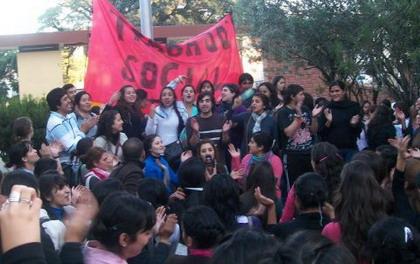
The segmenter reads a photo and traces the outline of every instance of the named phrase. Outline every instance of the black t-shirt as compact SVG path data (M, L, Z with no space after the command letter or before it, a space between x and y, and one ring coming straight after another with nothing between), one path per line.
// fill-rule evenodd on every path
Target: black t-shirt
M310 110L304 106L302 108L302 117L304 121L301 125L301 127L297 129L293 136L289 137L284 133L284 129L288 127L293 122L295 117L296 111L291 109L287 106L283 106L277 113L277 118L278 130L281 148L286 151L295 152L309 152L311 149L314 142L314 138L310 130L310 127L312 123L312 119Z

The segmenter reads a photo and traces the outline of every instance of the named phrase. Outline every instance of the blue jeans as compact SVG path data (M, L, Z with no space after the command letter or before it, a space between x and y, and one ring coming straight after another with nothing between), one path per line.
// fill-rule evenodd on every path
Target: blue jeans
M356 154L358 151L355 149L350 149L346 148L348 149L339 149L339 152L344 161L347 162L351 161L352 158L354 154Z

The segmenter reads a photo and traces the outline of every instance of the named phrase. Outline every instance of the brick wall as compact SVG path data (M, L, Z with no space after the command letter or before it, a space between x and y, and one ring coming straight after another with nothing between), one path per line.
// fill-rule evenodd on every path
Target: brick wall
M264 68L264 72L265 80L270 81L277 75L284 75L287 84L291 84L293 83L298 84L304 87L305 91L311 94L313 97L328 96L328 88L322 80L321 77L321 73L315 68L310 67L303 63L289 62L291 63L284 62L280 63L276 61L264 58L263 60Z
M265 58L263 59L264 71L264 78L268 81L272 81L273 77L277 75L281 75L285 76L287 84L295 83L300 85L304 87L305 91L311 94L315 98L322 96L328 98L328 87L321 79L322 75L318 69L310 67L306 64L302 62L279 62ZM360 96L360 101L367 100L372 101L373 97L372 88L370 87L365 87ZM387 98L393 100L384 92L380 92L377 101L378 103ZM353 96L351 100L356 100Z

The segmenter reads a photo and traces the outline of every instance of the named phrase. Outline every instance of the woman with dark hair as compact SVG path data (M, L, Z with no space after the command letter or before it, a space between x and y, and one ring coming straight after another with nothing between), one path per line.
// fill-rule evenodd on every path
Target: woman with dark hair
M154 209L146 202L130 194L124 193L113 193L106 198L103 202L96 220L96 224L93 226L92 235L96 239L87 243L84 254L86 264L101 263L126 263L127 259L139 255L143 248L148 244L152 234L152 229L156 220Z
M317 173L310 172L304 174L297 179L294 186L296 195L295 203L299 213L294 219L286 223L277 224L276 212L274 207L275 202L261 194L261 188L256 190L256 197L263 205L267 206L268 211L267 230L271 233L282 239L285 239L300 230L312 230L317 231L320 233L324 226L329 223L330 220L328 216L323 213L322 208L327 198L327 194L328 192L325 180Z
M329 85L329 92L331 99L330 103L326 107L319 119L319 131L322 141L326 141L335 145L340 151L341 155L345 161L349 161L353 155L357 152L357 146L356 142L358 137L360 134L362 125L360 115L360 107L358 103L351 101L346 97L345 90L345 84L339 80L334 82Z
M111 154L102 148L98 147L92 147L86 154L84 160L87 169L89 170L88 173L83 176L84 180L84 184L88 189L92 190L97 183L105 180L109 178L110 173L114 166L114 160L112 154Z
M171 264L179 264L198 263L202 264L209 263L213 254L213 248L216 247L223 237L224 233L224 227L214 210L205 206L196 206L189 209L184 213L182 222L183 232L183 239L188 249L188 256L172 256L164 263Z
M393 139L396 135L396 131L393 122L394 118L392 109L388 108L387 106L379 105L374 112L372 117L367 126L367 143L370 150L374 150L381 145L388 144L388 139Z
M320 234L318 231L300 231L293 235L288 239L280 250L279 250L274 258L274 263L300 263L323 264L356 264L357 262L351 252L346 247L334 243Z
M144 141L144 148L146 152L146 155L144 171L144 178L153 178L162 181L165 185L168 191L171 192L177 188L178 184L178 179L175 173L170 166L164 155L165 151L165 147L161 139L158 135L147 135Z
M119 91L113 94L109 102L106 106L104 110L108 110L113 109L119 112L123 121L123 129L122 131L126 134L128 138L132 137L143 138L146 124L146 119L141 109L138 109L138 100L136 90L132 85L126 85L121 87Z
M203 80L203 81L199 83L198 88L198 94L204 93L205 92L209 92L213 94L213 97L215 93L215 89L214 86L212 82L208 80Z
M407 149L410 138L407 136L402 139L394 139L390 140L390 144L398 150L397 160L393 177L392 187L392 191L395 202L395 206L393 214L395 216L404 219L419 230L420 228L420 159L420 150ZM412 158L407 157L407 152L409 153Z
M43 208L47 213L50 219L63 221L65 217L69 212L71 203L71 190L64 177L53 171L47 171L39 177L40 195L43 202Z
M229 173L224 163L220 160L218 150L216 146L212 141L208 139L204 139L199 142L196 147L196 151L195 155L202 161L206 169L205 177L207 181L211 179L214 175L218 174L222 174Z
M315 140L315 135L318 128L317 118L322 111L322 107L318 106L311 111L303 105L304 97L304 88L296 84L291 84L283 91L284 105L279 111L277 115L277 125L278 133L277 138L279 142L280 149L282 149L283 157L283 161L286 167L284 181L281 183L282 187L282 198L285 199L288 191L298 177L304 173L312 171L312 167L310 161L310 152Z
M260 161L262 162L255 163L251 165L250 171L246 181L246 187L244 188L244 192L240 197L241 207L240 211L242 214L249 215L258 214L260 209L259 204L255 197L254 193L256 188L259 187L263 195L268 198L274 201L277 209L278 202L278 198L276 195L276 185L275 187L276 178L275 180L273 169L271 165L268 161ZM265 212L263 215L263 222L266 222L267 215Z
M275 110L279 110L283 105L284 101L283 98L283 92L286 87L286 80L284 76L278 75L273 78L272 84L275 89L277 97L279 101L277 105L275 106Z
M385 161L382 157L382 156L375 152L370 150L365 150L355 154L352 158L352 162L353 161L357 160L366 163L374 172L375 179L376 179L379 185L385 189L389 189L390 191L391 184L390 179L391 181L390 175L389 175Z
M92 122L96 125L93 126L85 133L87 137L89 137L94 138L96 134L97 130L97 124L99 117L100 116L98 116L92 112L92 107L91 98L90 94L84 91L81 91L76 94L74 98L74 104L75 108L74 113L79 129L80 129L82 124L88 120L93 119L93 120L88 122Z
M240 209L239 188L233 179L228 174L218 174L211 178L204 187L204 205L208 206L215 210L220 219L228 231L232 232L242 227L249 227L260 228L261 224L258 218L252 216L248 217L240 214Z
M270 105L270 109L273 110L279 103L279 99L277 95L277 92L274 86L269 82L264 82L257 86L257 92L263 94L268 98L269 98Z
M121 117L121 114L115 110L109 110L103 112L100 117L98 124L98 128L96 136L94 143L95 146L100 147L113 154L117 161L121 161L123 157L122 146L127 139L128 139L126 134L122 132L124 122Z
M191 85L185 85L181 90L182 98L182 102L178 102L178 107L180 108L184 108L184 110L188 115L188 117L196 116L198 113L198 109L196 105L195 104L195 90L193 86Z
M243 187L247 181L247 177L250 171L250 167L254 164L264 161L266 161L270 163L274 172L275 180L275 186L277 197L280 198L280 187L281 177L283 173L283 165L279 157L272 153L271 148L273 141L271 135L264 132L257 132L251 136L251 138L248 144L249 153L244 156L241 161L240 156L240 152L234 148L232 144L229 145L229 152L232 158L232 170L235 171L242 170L245 176L237 180L242 183Z
M364 252L366 254L366 258L371 260L371 263L394 264L394 263L407 264L420 263L420 242L417 230L414 229L409 223L402 219L393 217L388 217L378 221L369 229L366 246Z
M269 99L265 95L257 93L253 95L251 103L252 112L245 112L238 115L232 116L232 122L242 129L244 132L244 134L241 145L241 153L247 153L247 145L251 138L254 133L260 132L264 132L271 135L274 133L274 121L270 113L269 108L270 110Z
M357 144L359 152L360 151L366 149L368 146L366 135L367 129L368 124L372 116L372 106L370 102L368 101L363 101L361 105L361 113L360 113L362 125L362 130L357 140Z
M317 174L321 175L326 182L327 186L327 197L326 201L331 204L334 200L334 197L338 188L340 181L340 174L345 163L339 153L339 150L333 145L327 142L321 142L314 145L311 151L311 164L313 169ZM293 185L287 196L287 199L284 206L283 213L280 220L281 223L285 223L293 219L295 215L296 211L295 203L296 195L294 186Z
M344 166L341 175L341 182L337 194L335 205L335 221L325 226L322 232L322 234L336 243L341 242L348 248L359 261L364 260L361 254L361 250L366 242L369 228L378 220L386 215L387 204L384 198L384 192L375 179L374 172L369 166L362 162L358 161L352 161Z
M169 205L172 212L175 212L178 217L178 220L182 220L183 214L186 210L192 207L197 206L202 204L203 198L203 192L204 186L206 182L206 168L203 162L199 158L195 157L190 157L183 161L178 170L177 174L179 181L179 186L175 192L171 194L170 199Z
M35 169L35 164L40 158L36 150L32 146L32 144L28 141L22 141L18 143L11 146L8 153L9 160L5 167L13 168L15 170L21 170L29 173L33 175L34 167Z
M176 103L176 95L172 88L166 87L161 90L160 97L160 104L150 112L150 117L147 122L146 131L146 135L155 135L155 134L161 138L162 142L166 149L165 153L171 165L175 168L177 168L176 164L178 164L179 156L182 152L182 146L179 138L180 132L184 129L186 120L188 116L186 112L181 112Z
M32 121L29 117L24 116L16 118L13 122L12 127L12 141L16 143L22 141L31 141L33 136L34 132Z
M280 246L278 241L272 236L264 233L251 230L240 230L234 234L229 239L225 241L216 248L211 263L215 264L224 263L246 264L253 263L267 263L261 261L264 260L271 259L276 253Z

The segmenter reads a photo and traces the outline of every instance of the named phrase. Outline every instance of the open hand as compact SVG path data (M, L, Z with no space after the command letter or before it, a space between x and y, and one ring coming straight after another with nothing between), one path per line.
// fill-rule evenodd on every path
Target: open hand
M242 168L238 170L232 170L230 174L231 177L235 180L239 180L243 178L244 174L245 174L243 169Z
M232 125L232 121L228 120L223 124L222 131L223 132L227 132L231 129Z
M233 159L234 158L240 157L240 150L235 148L235 147L231 142L228 146L228 151Z
M260 187L256 187L258 188L255 188L255 194L254 192L255 197L258 202L259 203L267 207L275 206L273 205L275 204L273 200L265 196L261 193L261 191Z
M312 111L312 116L313 118L317 118L322 112L323 110L323 106L321 106L317 104L316 106L315 104L315 108Z
M195 132L199 132L199 125L198 121L194 118L192 118L191 121L191 127Z
M403 153L407 152L407 147L409 143L410 139L410 136L405 136L405 137L401 139L401 138L388 139L389 144L394 147L399 151L397 152Z
M332 112L329 108L325 108L323 112L325 117L327 121L332 122L333 118Z
M192 151L190 150L188 150L181 153L181 163L187 160L193 156L192 153Z

